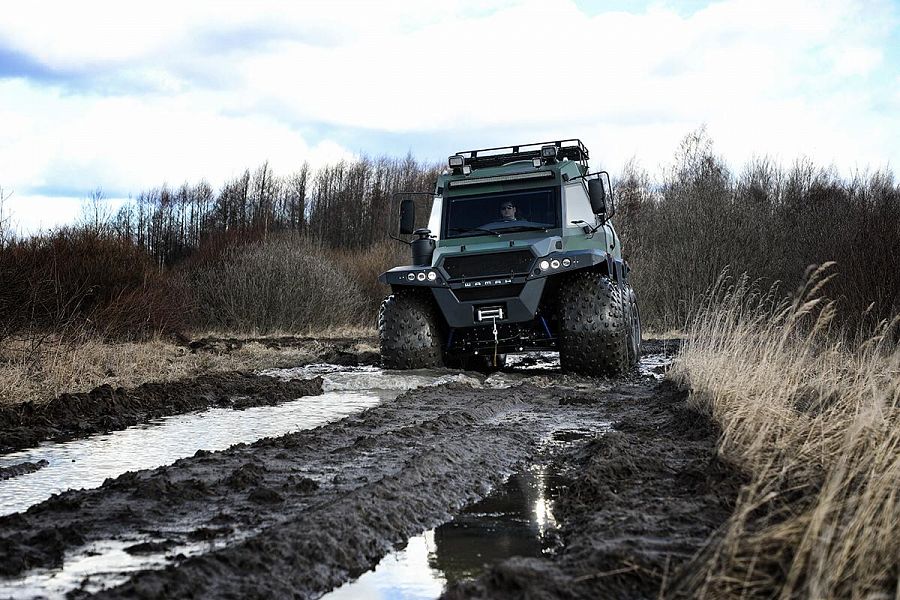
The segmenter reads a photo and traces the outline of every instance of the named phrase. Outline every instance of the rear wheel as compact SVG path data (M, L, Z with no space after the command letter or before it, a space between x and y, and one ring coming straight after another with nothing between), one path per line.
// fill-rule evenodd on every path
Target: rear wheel
M388 296L382 303L379 313L378 323L382 363L385 368L394 369L408 369L442 367L442 337L437 314L430 299L419 293L403 291Z
M607 276L590 271L575 274L561 286L559 312L560 338L559 342L561 367L566 371L591 376L618 375L627 370L636 358L634 323L636 319L631 316L636 313L636 302L633 311L628 288L623 285L617 285Z

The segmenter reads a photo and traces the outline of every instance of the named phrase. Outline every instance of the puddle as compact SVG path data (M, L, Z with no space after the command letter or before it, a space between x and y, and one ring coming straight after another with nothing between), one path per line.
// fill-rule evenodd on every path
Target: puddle
M506 367L519 371L530 371L559 370L560 366L559 353L551 351L533 351L507 355Z
M660 380L664 378L666 372L674 360L674 356L665 353L651 354L642 356L638 366L641 377L652 377L653 379Z
M199 449L213 451L225 449L237 443L251 443L261 438L278 436L304 429L310 429L361 411L397 396L403 390L426 385L434 385L467 376L385 372L373 367L341 367L333 365L315 365L299 370L287 370L310 377L320 375L327 381L330 391L318 396L309 396L275 406L254 407L239 411L228 408L213 408L202 412L171 416L123 430L61 443L46 443L36 448L0 456L0 468L27 462L47 461L48 465L40 470L0 482L0 516L22 511L64 490L99 487L107 477L115 477L127 471L155 468L192 455Z
M133 544L129 541L104 541L92 544L81 550L77 556L66 559L64 570L49 570L41 569L32 571L24 578L12 581L0 581L0 596L7 598L62 598L69 591L81 586L85 592L98 592L104 585L108 586L117 585L126 581L130 574L145 568L163 568L167 561L165 555L137 557L126 552L125 548ZM92 584L96 579L103 579L103 584Z
M66 554L63 569L33 569L24 577L16 579L0 579L0 598L62 598L75 589L88 595L122 584L134 573L147 569L160 569L189 557L213 551L241 540L244 536L233 536L228 539L220 539L199 543L173 544L160 551L142 552L128 552L131 547L139 543L156 542L163 544L164 540L149 540L145 537L120 540L105 540L93 542Z
M464 373L439 370L426 370L392 371L370 366L350 367L343 367L327 364L315 364L292 368L272 369L261 371L259 375L265 375L285 380L296 379L307 379L318 376L323 378L323 391L390 390L400 392L420 387L436 386L454 382L460 382L480 385L480 380Z
M554 552L560 543L555 533L556 522L552 510L553 500L562 488L563 480L544 466L535 466L529 470L512 475L502 486L481 501L470 506L450 522L411 538L404 549L387 555L373 570L323 596L323 600L348 600L361 598L414 600L437 598L449 584L478 577L490 565L514 556L537 557Z

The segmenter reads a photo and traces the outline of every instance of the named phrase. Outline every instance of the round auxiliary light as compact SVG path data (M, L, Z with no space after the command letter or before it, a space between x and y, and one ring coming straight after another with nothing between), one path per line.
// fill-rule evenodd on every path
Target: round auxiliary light
M560 263L559 260L555 259L553 260L552 260L550 264L553 269L556 269L560 267Z
M414 281L416 277L414 273L410 273L407 275L407 279L410 281Z
M563 267L567 267L571 265L571 260L567 258L562 259L562 263Z
M424 272L419 272L416 276L417 280L421 282L421 281L425 281L426 277L426 276Z
M539 264L539 266L542 270L546 270L550 267L550 263L546 260L542 260Z
M427 275L428 280L431 281L435 281L437 278L437 273L433 271L429 271Z

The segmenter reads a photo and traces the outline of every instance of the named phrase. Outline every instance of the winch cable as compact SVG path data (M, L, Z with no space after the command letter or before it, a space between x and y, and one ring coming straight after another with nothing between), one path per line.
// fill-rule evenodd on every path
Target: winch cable
M495 343L493 357L493 367L497 368L497 354L499 341L498 340L498 330L496 322L496 316L492 317L493 327L493 334Z

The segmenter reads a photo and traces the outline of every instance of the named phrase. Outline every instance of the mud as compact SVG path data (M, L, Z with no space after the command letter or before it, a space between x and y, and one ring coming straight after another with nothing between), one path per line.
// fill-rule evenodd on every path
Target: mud
M35 472L49 465L49 463L45 460L39 460L37 461L26 461L6 467L0 467L0 481L1 481L26 474Z
M715 447L719 432L706 417L686 407L686 392L665 381L654 388L652 394L598 400L616 421L613 432L580 445L573 445L555 459L558 470L569 473L569 482L561 486L553 514L560 523L561 550L551 557L510 559L495 565L477 579L452 585L441 598L520 598L524 589L534 598L666 598L682 579L690 558L703 547L730 515L740 486L745 482L740 472L716 458Z
M540 598L657 597L681 578L681 568L728 517L741 475L714 457L718 432L705 415L692 412L685 402L686 392L639 372L617 381L593 380L562 375L541 363L538 373L502 374L480 383L455 383L412 390L366 411L317 428L194 456L154 470L125 473L95 489L65 492L23 512L0 518L0 574L25 579L35 568L58 569L71 559L110 544L146 562L147 570L104 580L85 577L69 597L166 597L315 598L373 568L382 558L414 536L447 522L533 463L551 461L555 471L553 553L501 560L473 579L460 576L445 592L445 598ZM658 354L670 351L651 341L644 350ZM9 590L18 579L6 579ZM612 420L613 432L602 426Z

